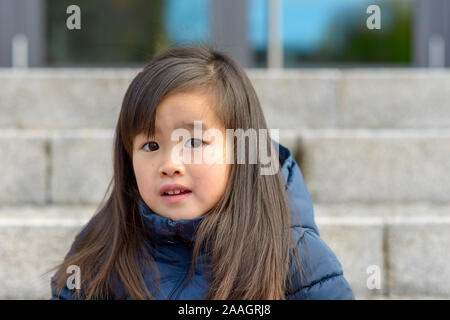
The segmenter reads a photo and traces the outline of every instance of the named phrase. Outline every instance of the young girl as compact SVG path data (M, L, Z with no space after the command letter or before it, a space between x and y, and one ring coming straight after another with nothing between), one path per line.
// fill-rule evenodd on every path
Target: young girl
M52 299L338 299L354 299L353 293L343 274L341 265L334 254L321 239L314 221L312 203L298 166L288 150L274 141L263 142L279 151L270 153L279 163L279 170L273 174L261 174L263 165L259 159L255 164L251 162L249 143L245 145L246 163L237 160L239 151L233 139L226 139L227 130L268 130L256 93L243 69L225 54L207 48L173 48L153 59L134 79L125 95L115 132L114 151L114 174L110 196L98 212L76 237L70 250L52 278ZM67 280L72 275L66 271L72 265L80 269L80 286L71 290ZM184 156L196 154L215 158L214 162L188 162ZM220 134L195 136L196 124L200 123L203 129L213 128ZM186 133L181 138L173 132ZM179 153L172 150L181 146Z

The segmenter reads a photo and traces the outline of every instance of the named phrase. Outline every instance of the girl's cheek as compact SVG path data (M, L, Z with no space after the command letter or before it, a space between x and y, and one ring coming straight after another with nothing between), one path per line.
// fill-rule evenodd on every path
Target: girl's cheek
M211 165L225 163L224 159L225 159L223 150L222 146L219 143L215 142L207 146L203 149L202 162L202 164L209 165Z
M140 189L147 194L152 194L152 188L154 185L153 181L155 181L155 164L145 161L137 161L135 164L135 173L137 182Z
M191 169L193 170L192 177L194 181L195 186L201 190L205 190L206 191L215 189L225 177L223 165L215 164L211 165L205 164L200 164Z
M208 174L205 178L205 179L210 187L214 192L218 194L222 194L223 193L228 182L230 170L231 165L223 164L217 164L209 168Z

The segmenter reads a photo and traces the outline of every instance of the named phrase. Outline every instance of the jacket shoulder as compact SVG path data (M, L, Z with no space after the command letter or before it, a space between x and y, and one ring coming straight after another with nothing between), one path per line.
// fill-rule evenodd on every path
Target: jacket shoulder
M340 300L355 299L353 292L344 275L341 263L333 252L320 237L319 235L309 228L295 227L292 230L293 239L299 253L303 271L299 269L297 264L291 264L290 269L291 284L288 285L286 299L301 300Z
M74 294L73 290L68 289L68 287L66 286L61 290L57 289L57 288L53 282L52 280L51 287L51 298L48 300L78 300L79 298Z
M320 237L320 233L315 221L313 204L300 169L289 149L275 142L274 144L278 149L282 175L290 212L292 240L291 248L298 248L302 269L290 262L289 274L291 281L287 286L286 299L355 299L352 290L344 276L342 266L333 252Z
M294 226L308 227L320 236L320 234L314 219L314 210L311 198L307 188L300 168L289 150L280 144L278 145L279 151L279 155L281 166L281 174L283 178L284 185L291 217L291 225Z

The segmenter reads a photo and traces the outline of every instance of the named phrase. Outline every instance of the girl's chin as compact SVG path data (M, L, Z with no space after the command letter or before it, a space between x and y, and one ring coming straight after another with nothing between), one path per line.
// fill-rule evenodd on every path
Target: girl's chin
M171 219L173 221L186 220L190 220L195 219L201 216L202 216L202 214L198 214L187 212L185 211L187 210L179 209L177 210L169 210L161 211L163 212L158 215Z

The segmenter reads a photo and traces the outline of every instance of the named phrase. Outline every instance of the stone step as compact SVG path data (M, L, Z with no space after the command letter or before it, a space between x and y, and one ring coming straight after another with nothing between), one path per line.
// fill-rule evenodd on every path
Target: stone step
M97 204L105 194L108 184L112 177L113 153L113 131L109 129L80 129L76 130L55 131L47 130L0 130L0 148L3 152L0 158L0 169L3 177L0 183L0 203L7 204L21 204L26 203L43 205L51 203L84 204Z
M32 69L26 70L0 69L0 109L2 113L0 120L0 127L7 128L45 129L78 128L113 128L117 119L124 94L132 79L138 70L122 69Z
M355 211L345 217L328 214L334 210L329 207L325 210L323 205L317 205L316 210L316 221L322 238L337 256L343 267L345 276L354 290L357 299L404 299L450 298L450 272L448 247L450 231L450 217L438 215L416 216L381 216L369 217ZM45 274L48 269L61 261L68 250L76 234L95 212L96 208L92 206L24 206L22 207L0 207L0 281L3 285L0 289L0 299L46 299L50 297L49 281L54 272ZM380 288L368 289L367 281L380 275Z
M82 227L95 212L95 207L37 207L30 206L26 207L0 207L0 280L2 284L0 288L0 299L50 299L50 279L55 272L46 272L60 263L69 249L76 235Z
M322 129L306 130L290 131L281 131L280 140L296 155L313 201L323 203L344 203L351 202L382 203L428 202L445 203L450 202L450 177L448 173L450 169L450 129L396 130L376 130ZM1 129L0 134L0 148L2 155L0 159L0 167L2 178L0 182L0 204L96 204L106 195L108 185L113 175L113 129L31 130Z
M357 299L359 300L448 300L448 297L436 296L422 296L418 295L414 296L400 295L389 295L385 296L382 296L370 297L367 299L361 298L363 297Z
M367 299L392 295L401 296L436 296L450 299L450 267L448 263L450 256L447 246L449 240L450 224L450 216L415 216L375 217L361 217L360 213L355 216L337 217L321 216L317 215L316 221L322 238L338 257L343 267L344 274L352 287L358 299ZM374 277L379 277L379 288L375 286Z
M313 199L318 202L342 203L355 201L372 203L387 202L450 202L450 174L450 129L414 129L392 130L342 129L338 130L324 129L322 130L299 130L299 161L309 190Z
M395 221L396 217L412 218L419 217L450 217L450 203L444 204L440 204L428 202L400 203L366 203L350 202L338 204L333 204L317 202L314 202L314 206L315 216L318 218L340 218L353 217L385 219L389 221Z
M343 72L342 76L338 82L337 122L339 127L354 128L425 128L450 127L450 109L448 105L450 97L450 72L444 69L440 70L426 69L406 68L404 69L380 69L360 70L356 69Z
M269 127L281 129L310 128L421 128L450 127L450 109L447 104L450 99L450 71L423 69L356 69L352 70L320 69L264 70L248 69L248 75L254 86L264 110ZM48 128L52 129L85 128L114 128L116 123L125 91L133 78L141 69L72 69L58 68L19 70L0 68L0 109L2 113L0 120L0 128Z
M0 129L0 148L3 152L0 162L0 172L3 177L0 181L0 204L14 204L18 205L26 203L41 205L46 204L97 204L105 195L108 185L113 175L113 139L114 133L112 129L88 129L54 130L32 129L25 130L11 129ZM285 139L282 132L281 141L294 149L296 140L289 136Z

